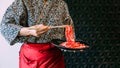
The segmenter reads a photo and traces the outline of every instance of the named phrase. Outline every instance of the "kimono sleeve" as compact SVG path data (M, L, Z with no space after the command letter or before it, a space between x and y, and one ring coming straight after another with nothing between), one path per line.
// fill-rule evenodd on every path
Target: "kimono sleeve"
M72 25L74 28L74 24L69 12L68 6L66 2L64 2L64 13L63 11L64 20L65 24Z
M74 36L75 36L75 32L74 23L70 15L67 3L65 1L64 4L64 11L63 16L65 24L70 25L73 27Z
M13 4L9 6L6 11L4 15L0 25L0 29L1 33L8 42L11 46L12 45L16 43L18 39L18 34L21 29L23 26L27 26L26 21L26 17L27 19L26 15L27 16L25 8L25 5L24 5L22 0L16 0L12 3Z

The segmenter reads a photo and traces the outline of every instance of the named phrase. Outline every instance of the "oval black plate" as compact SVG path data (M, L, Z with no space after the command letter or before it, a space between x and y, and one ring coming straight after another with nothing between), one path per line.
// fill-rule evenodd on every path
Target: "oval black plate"
M87 48L69 48L59 45L63 42L65 42L65 40L55 39L54 39L51 41L53 45L59 48L64 51L76 52L77 51L82 51L86 49L89 49ZM87 43L82 40L76 40L76 42L79 42L84 44L88 46L88 43Z

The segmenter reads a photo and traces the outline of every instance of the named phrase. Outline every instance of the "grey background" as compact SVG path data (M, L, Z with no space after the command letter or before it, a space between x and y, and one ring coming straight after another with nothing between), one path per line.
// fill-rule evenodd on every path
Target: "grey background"
M1 34L0 35L0 68L18 68L18 64L19 60L18 62L19 57L19 53L20 43L19 45L11 46L8 44ZM2 18L2 17L4 13L7 8L14 0L1 0L0 3L0 23Z

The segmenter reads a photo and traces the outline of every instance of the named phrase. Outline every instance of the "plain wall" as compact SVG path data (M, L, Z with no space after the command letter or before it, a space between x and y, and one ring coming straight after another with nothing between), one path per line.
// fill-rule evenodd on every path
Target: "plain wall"
M18 65L19 59L18 61L19 57L19 50L20 46L19 45L11 46L9 45L1 34L0 32L0 68L19 68ZM5 11L7 8L14 0L1 0L0 3L0 24L2 19L4 12L5 14Z

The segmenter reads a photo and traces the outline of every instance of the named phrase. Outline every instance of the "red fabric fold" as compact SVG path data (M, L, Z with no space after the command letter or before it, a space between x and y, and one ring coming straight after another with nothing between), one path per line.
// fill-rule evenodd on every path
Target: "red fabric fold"
M23 44L22 48L21 46L19 61L19 68L65 68L64 59L64 58L62 54L61 50L55 47L51 44L25 44L27 43Z

